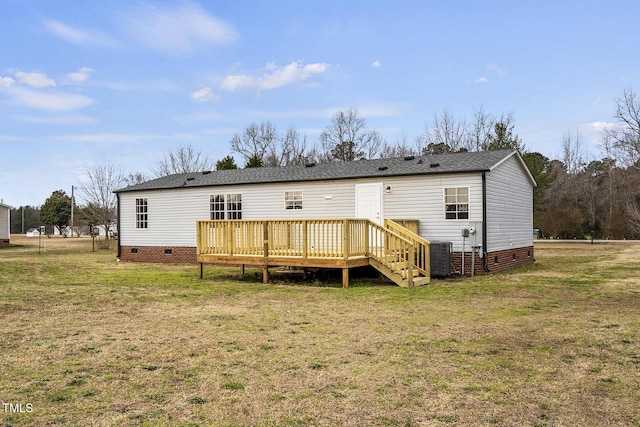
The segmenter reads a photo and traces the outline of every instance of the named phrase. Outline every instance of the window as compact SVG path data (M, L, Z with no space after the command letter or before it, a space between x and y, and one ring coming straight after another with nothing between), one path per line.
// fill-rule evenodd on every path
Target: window
M227 219L238 219L238 220L242 219L242 194L227 194Z
M136 198L136 228L140 229L144 229L148 228L148 203L146 198Z
M462 219L469 219L469 187L460 187L456 188L444 188L445 206L445 218L449 220Z
M219 194L210 196L210 204L211 220L237 219L242 219L242 194Z
M224 201L225 197L223 193L222 195L210 195L210 204L211 220L221 220L225 219L225 205Z
M302 191L287 191L284 193L285 205L285 209L302 209Z

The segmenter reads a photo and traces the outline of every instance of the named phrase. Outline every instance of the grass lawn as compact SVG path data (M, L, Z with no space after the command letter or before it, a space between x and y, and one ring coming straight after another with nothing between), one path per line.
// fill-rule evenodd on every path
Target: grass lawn
M259 270L240 278L238 269L205 267L205 280L199 280L197 266L116 263L114 251L92 249L90 239L46 239L46 252L38 254L38 239L12 238L13 246L0 250L0 426L425 426L472 425L481 426L640 426L640 244L539 243L536 247L537 263L511 272L464 279L436 280L424 287L405 289L373 279L352 280L351 288L342 290L339 275L331 282L280 280L263 286Z

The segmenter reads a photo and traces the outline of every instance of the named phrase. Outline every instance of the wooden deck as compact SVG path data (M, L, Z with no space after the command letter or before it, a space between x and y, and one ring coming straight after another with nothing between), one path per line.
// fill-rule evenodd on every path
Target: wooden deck
M429 242L410 230L393 221L387 220L384 227L366 219L299 219L295 220L214 220L197 222L197 261L200 265L201 278L204 264L249 265L263 267L263 283L268 283L268 268L277 266L333 268L342 269L343 288L349 285L349 268L371 265L400 286L412 287L429 283L430 276L429 253Z

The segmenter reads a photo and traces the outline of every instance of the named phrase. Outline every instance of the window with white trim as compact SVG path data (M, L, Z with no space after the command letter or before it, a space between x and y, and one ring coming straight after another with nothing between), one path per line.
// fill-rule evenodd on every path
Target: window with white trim
M148 229L148 202L146 198L136 198L136 229Z
M210 196L210 216L212 220L237 219L242 219L242 194L217 194Z
M445 219L450 220L455 220L457 219L462 220L469 219L469 187L456 187L454 188L444 188L444 195Z
M226 194L227 202L227 210L226 208L227 215L227 219L235 219L239 220L242 219L242 194Z
M284 196L285 205L285 209L289 210L292 209L302 209L302 191L285 191Z

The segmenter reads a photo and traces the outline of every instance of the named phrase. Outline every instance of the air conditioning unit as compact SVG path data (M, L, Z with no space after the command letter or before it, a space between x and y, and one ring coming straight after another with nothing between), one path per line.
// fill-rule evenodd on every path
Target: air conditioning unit
M430 259L431 277L445 277L450 275L451 269L451 255L453 250L453 246L452 242L438 241L430 241Z

